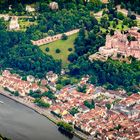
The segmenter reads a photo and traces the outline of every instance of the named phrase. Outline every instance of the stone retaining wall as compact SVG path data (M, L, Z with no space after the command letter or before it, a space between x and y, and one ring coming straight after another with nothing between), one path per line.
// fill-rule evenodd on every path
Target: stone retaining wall
M50 36L36 41L32 41L33 45L41 46L42 45L53 42L57 40L60 40L63 34L58 34L54 36ZM79 32L80 29L77 29L64 33L65 34L68 36L72 35Z

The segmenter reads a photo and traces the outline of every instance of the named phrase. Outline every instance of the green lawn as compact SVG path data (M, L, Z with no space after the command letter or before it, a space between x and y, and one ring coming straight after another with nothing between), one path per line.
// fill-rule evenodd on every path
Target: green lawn
M140 29L140 20L137 20L137 24Z
M119 23L118 24L115 29L114 27L113 29L113 24L112 26L113 22L114 21L110 21L110 27L108 28L115 30L116 31L117 30L121 31L124 30L128 30L129 29L128 26L124 25L124 28L122 28L123 22L120 20L118 20ZM106 29L101 27L101 31L104 32L106 32Z
M114 23L112 21L110 22L111 26L111 28L116 30L117 29L121 31L122 30L128 30L129 29L128 26L122 24L124 23L122 22L124 21L118 20L119 23L118 24L116 27L117 28L113 28L112 24ZM122 29L122 25L125 27L123 28Z
M27 20L27 21L23 19L19 19L19 22L18 20L20 27L21 32L22 31L26 31L26 29L32 25L37 25L37 22L31 22Z
M68 39L64 41L65 40L58 40L54 42L44 45L40 46L40 48L45 54L49 54L53 56L54 59L61 59L62 61L63 67L66 67L69 63L69 61L67 59L69 54L74 51L74 47L74 42L78 34L74 34L74 35L68 37ZM56 53L56 51L55 53L56 49L60 49L61 51L60 53ZM51 50L48 52L45 51L45 50L47 47ZM72 48L73 50L73 51L69 52L68 49L68 48Z

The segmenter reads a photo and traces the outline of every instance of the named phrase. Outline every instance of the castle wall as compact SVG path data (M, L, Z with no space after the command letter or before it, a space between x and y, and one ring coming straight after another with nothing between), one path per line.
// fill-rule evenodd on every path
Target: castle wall
M59 34L57 35L50 37L52 36L50 36L43 39L38 40L36 41L32 41L33 45L41 46L42 45L56 41L61 39L61 38L63 34ZM77 29L64 33L68 36L69 36L79 32L79 29Z
M112 49L117 49L117 52L122 54L126 56L130 56L130 55L135 57L136 58L140 59L140 33L137 32L138 29L133 28L131 29L130 29L128 34L122 34L119 32L117 32L113 35L115 36L111 36L107 35L106 38L106 42L105 47L101 48L99 51L102 53L108 53L108 56L112 51ZM134 41L128 42L127 37L129 35L131 35L136 37L137 41ZM109 48L110 50L110 51L108 50Z

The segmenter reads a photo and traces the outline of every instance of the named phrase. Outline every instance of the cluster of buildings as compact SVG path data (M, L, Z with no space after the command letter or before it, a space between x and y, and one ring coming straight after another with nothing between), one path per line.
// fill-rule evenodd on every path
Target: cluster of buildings
M118 31L117 30L113 36L107 35L106 38L106 43L104 47L100 47L98 52L97 53L90 56L89 58L91 61L95 58L99 58L103 59L101 58L107 59L109 57L113 56L117 57L118 53L119 54L122 56L127 57L132 56L136 58L136 59L140 59L140 35L139 28L135 27L131 28L127 33L122 33ZM133 38L133 40L129 40L128 38Z
M53 42L57 40L60 40L61 39L63 34L58 34L54 36L49 36L45 38L35 41L32 41L33 45L41 46L42 45ZM65 33L65 35L69 36L79 32L79 29L76 29Z
M9 16L8 14L0 14L0 18L3 18L5 20L3 21L8 21L10 17Z
M35 12L36 11L35 8L31 7L30 5L26 5L26 9L25 10L30 13L31 12Z
M10 22L9 26L9 30L19 30L20 28L18 21L18 17L16 16L12 16Z
M59 92L59 93L55 95L57 97L56 104L55 104L50 108L51 110L52 111L57 114L61 116L69 115L69 111L73 108L76 108L74 107L81 109L83 112L82 108L83 106L83 102L89 100L93 99L93 94L91 94L91 90L93 90L89 87L90 88L87 93L83 93L79 92L74 88L67 87L63 89ZM84 111L89 110L86 106Z
M138 94L132 94L132 95L124 99L118 104L114 105L113 110L114 110L121 113L125 114L128 118L135 120L140 121L140 95Z
M39 81L35 81L34 82L33 77L29 76L29 78L27 75L27 79L29 80L26 81L22 80L22 79L19 75L13 74L11 74L9 70L5 70L2 73L1 77L0 75L0 85L1 87L6 88L12 92L18 92L20 96L25 96L29 93L31 92L29 91L35 91L40 90L42 92L48 91L48 90L45 86L41 85L43 86L39 86L37 82Z
M59 6L57 2L51 2L49 5L50 9L53 10L58 10L59 8Z
M95 138L103 140L103 139L112 140L121 139L125 139L140 140L140 94L133 94L130 96L127 95L126 91L122 90L112 91L114 90L107 90L101 87L96 87L88 82L89 77L87 76L80 81L78 85L69 85L65 87L58 92L55 93L56 101L52 100L45 96L41 96L41 100L46 103L49 103L50 105L49 111L58 117L60 117L62 121L64 121L73 125L75 129L79 130L86 134L90 136L91 140ZM58 79L58 75L52 72L48 72L45 78L41 80L37 79L31 75L27 76L27 80L25 81L18 75L10 73L10 70L4 70L0 77L0 86L8 89L13 92L19 91L20 96L25 96L24 99L30 101L35 99L27 95L31 90L34 91L40 90L43 93L49 90L45 87L51 83L56 83L57 79ZM86 92L80 92L77 87L86 85ZM94 103L94 107L90 108L85 102L92 104ZM73 111L75 113L70 113Z
M58 116L64 121L71 124L77 129L85 133L86 134L90 135L91 139L96 137L99 139L109 139L107 140L126 139L139 140L140 138L140 95L138 94L133 94L129 97L126 92L122 90L117 91L107 90L101 87L95 87L91 84L87 84L86 83L87 79L83 79L80 83L81 85L86 84L86 87L87 85L86 93L78 92L76 88L70 87L69 86L64 88L57 94L56 95L57 98L56 103L53 103L50 108L51 112L52 112ZM93 100L96 108L90 108L85 105L84 101L88 101L90 104ZM74 114L74 115L69 112L74 108L78 111Z
M18 22L18 17L16 16L10 16L7 14L0 14L0 18L3 18L5 22L6 21L9 21L10 20L8 29L11 30L19 30L20 28L20 26Z
M106 111L106 110L102 108L97 107L93 110L92 110L88 113L79 115L76 121L76 125L78 126L85 131L91 134L92 136L102 140L102 139L111 140L124 139L139 140L140 136L139 137L140 128L139 130L140 124L139 122L132 121L122 114L118 114L111 111Z

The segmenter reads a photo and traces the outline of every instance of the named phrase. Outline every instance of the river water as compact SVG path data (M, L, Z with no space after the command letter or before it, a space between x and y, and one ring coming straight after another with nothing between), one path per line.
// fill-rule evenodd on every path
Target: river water
M58 130L57 126L50 121L48 119L32 110L8 98L1 95L0 96L0 101L2 101L5 103L3 104L0 103L0 133L5 136L10 138L13 140L68 140L71 138L69 138L58 131ZM78 138L74 136L72 139L73 140L79 140Z

